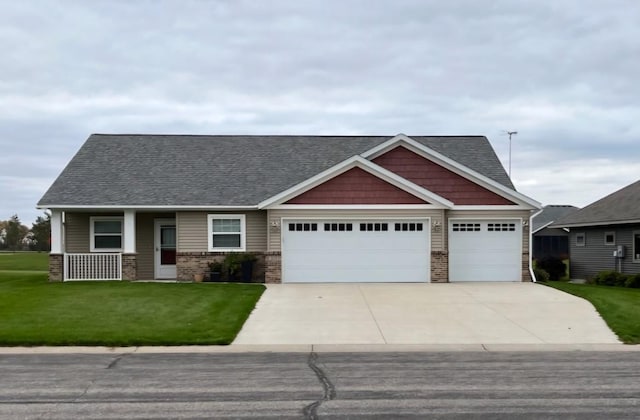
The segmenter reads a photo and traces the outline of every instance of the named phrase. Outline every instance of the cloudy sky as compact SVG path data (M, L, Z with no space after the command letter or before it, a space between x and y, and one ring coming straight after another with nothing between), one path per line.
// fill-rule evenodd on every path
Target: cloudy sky
M509 162L509 141L503 130L519 131L512 144L512 177L517 190L543 203L584 206L640 178L640 2L628 0L475 1L381 0L262 1L212 0L188 1L78 1L0 0L0 221L16 213L29 225L40 212L34 206L90 133L280 134L486 134L507 169Z

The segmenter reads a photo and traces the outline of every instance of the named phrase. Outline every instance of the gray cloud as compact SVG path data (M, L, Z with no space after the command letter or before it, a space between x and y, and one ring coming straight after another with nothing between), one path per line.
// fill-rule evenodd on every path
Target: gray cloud
M34 204L91 132L358 134L483 134L489 137L504 165L508 166L508 142L501 130L519 130L513 142L514 182L520 190L545 203L586 204L637 179L640 135L637 76L640 72L640 5L626 1L540 1L536 2L492 1L252 1L44 1L0 1L0 46L4 53L0 74L0 220L17 211L25 221L35 219Z

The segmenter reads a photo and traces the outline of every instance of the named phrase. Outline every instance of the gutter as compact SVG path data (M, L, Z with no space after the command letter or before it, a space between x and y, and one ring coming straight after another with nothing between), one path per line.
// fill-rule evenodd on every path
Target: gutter
M533 241L532 222L534 217L542 212L543 211L542 209L537 212L536 213L531 215L529 219L529 225L530 227L529 232L529 263L528 261L529 272L533 282L537 284L537 280L534 273L533 268L532 250L533 246Z

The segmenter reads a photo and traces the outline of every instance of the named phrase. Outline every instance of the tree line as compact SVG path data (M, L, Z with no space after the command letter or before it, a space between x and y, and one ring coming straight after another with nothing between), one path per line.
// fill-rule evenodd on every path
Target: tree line
M7 220L0 220L0 250L17 251L50 251L51 247L50 241L51 229L51 221L49 213L45 213L43 216L39 216L30 228L23 224L16 213Z

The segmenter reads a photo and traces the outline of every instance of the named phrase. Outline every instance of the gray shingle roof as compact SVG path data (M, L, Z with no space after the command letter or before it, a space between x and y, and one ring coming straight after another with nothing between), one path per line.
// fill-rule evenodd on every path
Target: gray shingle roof
M616 224L640 220L640 180L639 180L589 205L578 211L564 217L556 221L552 226L554 227L559 226L577 226L605 224Z
M217 135L211 136L189 135L121 135L93 134L87 140L39 202L39 206L85 205L90 206L117 205L126 206L221 206L252 206L309 178L356 154L360 154L388 140L394 136L293 136ZM415 140L513 190L512 184L486 137L482 136L410 136Z
M551 223L567 215L580 209L576 207L571 205L548 205L543 208L541 212L536 215L532 220L532 231L535 232L542 227Z

